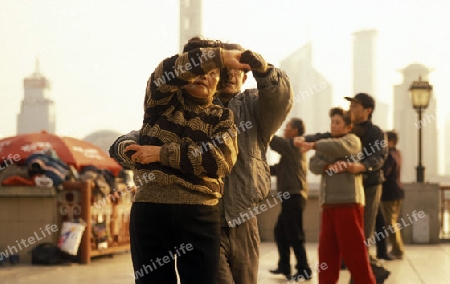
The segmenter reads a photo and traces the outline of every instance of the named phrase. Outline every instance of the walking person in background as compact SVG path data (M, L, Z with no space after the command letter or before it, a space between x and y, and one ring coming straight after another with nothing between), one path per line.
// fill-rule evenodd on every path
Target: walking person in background
M310 279L312 275L312 271L308 264L305 248L305 236L303 226L303 212L305 208L308 194L308 186L306 180L306 156L302 153L300 149L293 144L293 138L303 135L305 131L305 127L303 121L299 118L292 118L286 125L284 132L284 138L276 136L273 137L270 143L270 148L281 155L279 163L270 167L271 175L277 176L277 192L288 192L290 197L281 203L281 211L274 229L274 233L279 255L278 265L276 269L269 271L274 274L281 274L285 275L287 279L291 279L290 249L292 246L297 262L296 268L298 272L291 277L295 279Z
M354 134L350 133L352 126L351 114L340 108L334 108L330 110L331 126L331 138L321 139L315 142L305 142L297 139L296 144L301 147L304 152L313 149L317 151L310 161L310 169L313 173L322 175L319 193L319 203L322 207L321 227L319 241L319 263L327 263L328 269L319 272L319 284L330 284L337 283L339 278L340 262L342 256L356 284L376 284L375 279L370 266L367 248L364 244L364 206L365 200L361 174L349 172L345 161L347 156L356 155L362 151L360 139Z
M144 123L135 140L121 137L111 146L110 153L119 163L134 166L135 176L149 177L148 183L141 184L134 195L130 216L130 239L132 260L137 283L178 283L174 264L165 261L162 266L160 260L174 250L177 254L177 266L181 283L208 284L215 283L219 259L220 223L218 201L223 192L223 177L229 174L236 160L237 152L236 130L232 111L211 103L220 79L220 68L249 68L247 64L240 63L242 51L221 49L218 42L196 39L186 44L184 53L164 59L157 67L148 80L144 104ZM184 246L191 248L188 253L180 255L177 248ZM207 145L207 151L197 152L203 145Z
M383 189L381 199L381 208L385 223L385 227L390 226L394 228L394 232L390 231L388 237L389 241L392 246L391 252L387 255L389 259L402 259L404 254L404 246L401 231L397 229L396 224L399 218L404 196L404 192L400 174L401 173L402 159L400 151L396 147L398 140L398 134L394 131L387 131L388 145L388 156L383 166L383 171L385 179L383 183Z

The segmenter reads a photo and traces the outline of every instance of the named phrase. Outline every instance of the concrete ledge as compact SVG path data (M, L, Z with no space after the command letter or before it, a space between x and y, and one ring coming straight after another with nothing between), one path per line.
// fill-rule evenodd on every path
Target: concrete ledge
M0 186L0 198L5 198L28 197L55 197L57 193L54 187L44 187L24 186Z
M42 230L45 226L58 225L57 221L56 192L55 188L51 188L27 186L0 186L0 251L7 251L9 255L14 253L20 256L20 263L31 263L31 253L32 248L42 243L48 242L56 244L57 240L59 236L59 232L48 234ZM23 239L26 243L20 243Z
M440 242L439 236L440 230L440 197L441 193L439 184L435 183L404 183L405 197L402 208L402 213L400 217L399 223L403 225L401 231L405 244L435 244ZM416 214L422 214L419 216Z

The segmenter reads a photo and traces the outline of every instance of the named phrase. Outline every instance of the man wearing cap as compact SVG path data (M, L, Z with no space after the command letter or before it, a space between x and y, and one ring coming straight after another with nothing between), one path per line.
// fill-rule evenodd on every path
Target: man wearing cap
M375 101L371 96L365 93L359 93L352 97L345 97L350 103L350 110L354 116L355 124L353 132L360 137L362 143L364 155L360 161L352 162L348 163L347 171L354 173L362 173L366 204L364 210L364 230L366 239L371 238L374 234L376 215L379 207L382 190L382 183L384 180L382 172L382 166L387 156L388 150L384 132L377 126L373 124L371 120L373 112L375 108ZM376 145L382 145L377 147Z
M363 176L363 181L365 197L364 220L364 232L366 240L374 235L376 216L379 208L382 189L382 183L384 180L382 172L382 166L387 156L388 150L384 132L377 126L373 124L371 119L375 106L375 102L372 96L366 93L359 93L352 97L345 97L346 100L350 101L350 108L354 121L354 125L352 132L360 138L363 147L360 155L349 157L345 163L345 167L341 162L341 166L336 165L337 173L341 171L345 171L356 174L360 172ZM377 279L377 283L384 283L379 281L383 281L389 276L389 272L381 267L373 259L372 264L372 268ZM295 140L294 143L302 141L313 142L321 139L330 137L330 133L319 133L314 135L309 135Z

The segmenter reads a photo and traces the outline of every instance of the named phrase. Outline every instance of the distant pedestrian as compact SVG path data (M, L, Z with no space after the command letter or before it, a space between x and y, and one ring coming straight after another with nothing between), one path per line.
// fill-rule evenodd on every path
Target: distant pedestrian
M383 188L380 205L385 223L385 227L392 226L394 233L389 229L388 239L392 246L389 258L399 259L403 258L404 252L404 247L401 230L398 230L396 224L398 221L404 197L404 192L401 180L401 175L402 159L400 151L396 147L398 140L398 134L394 131L387 131L388 145L388 156L383 166L383 171L385 179L383 183Z

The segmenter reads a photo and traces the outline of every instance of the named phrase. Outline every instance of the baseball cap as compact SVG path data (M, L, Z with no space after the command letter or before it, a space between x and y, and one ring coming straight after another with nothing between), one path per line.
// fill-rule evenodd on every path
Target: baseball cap
M375 107L375 101L373 98L373 97L366 93L359 93L352 97L344 97L345 99L349 101L353 101L358 102L362 104L364 108L372 108L374 111Z

